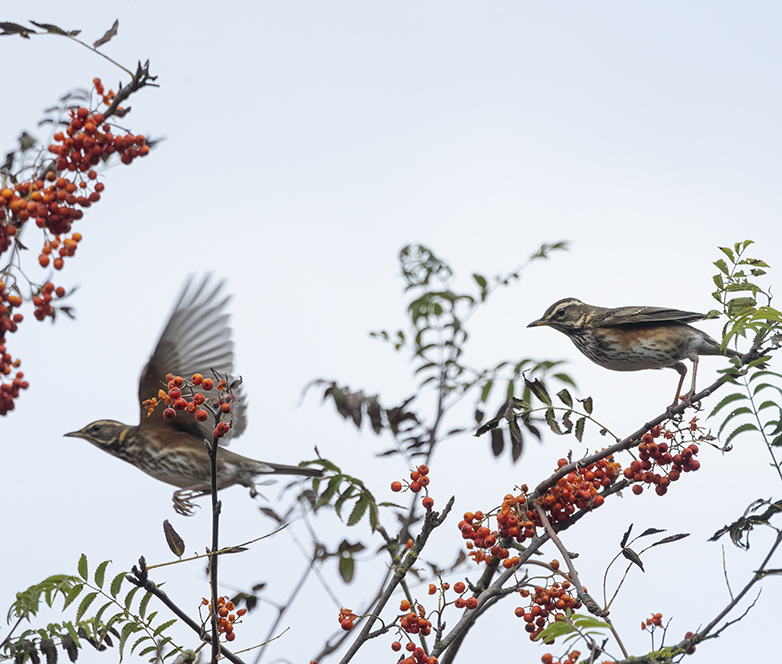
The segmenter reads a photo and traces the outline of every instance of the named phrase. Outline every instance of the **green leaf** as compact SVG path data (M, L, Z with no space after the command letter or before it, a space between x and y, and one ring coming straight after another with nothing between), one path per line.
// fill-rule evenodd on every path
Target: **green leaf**
M378 511L377 507L374 503L370 503L369 510L369 518L370 526L373 532L377 531L378 521Z
M579 402L581 402L587 414L591 416L593 409L593 401L591 396L584 399L579 399Z
M159 636L163 631L167 629L178 621L176 619L172 619L163 623L156 628L153 633L154 637Z
M558 435L564 435L556 420L555 413L552 407L546 410L545 419L550 428L552 432Z
M103 614L110 607L114 606L113 602L109 601L104 604L98 611L94 616L93 621L97 627L101 622Z
M490 395L492 389L494 385L494 381L495 380L491 379L486 381L483 386L481 390L480 401L481 403L485 403L488 399Z
M725 275L730 276L730 272L727 266L727 265L723 259L718 259L718 260L714 262L714 264L719 270L725 274Z
M583 442L583 437L585 425L586 417L581 417L576 421L575 428L575 436L579 442Z
M112 597L116 598L120 591L123 582L125 577L125 572L121 572L115 576L111 583L110 588L110 592Z
M718 403L714 408L709 415L710 418L720 411L724 406L735 401L747 399L746 395L736 392L738 393L733 393L726 396L721 400Z
M748 406L743 406L734 410L727 416L718 429L717 434L718 438L722 433L723 431L730 422L732 420L736 417L745 414L751 414L752 410Z
M84 586L82 585L75 585L68 592L65 599L63 606L63 610L69 606L78 596L81 592Z
M96 597L98 593L96 592L91 592L84 597L80 603L76 613L75 619L77 622L81 620L84 614L87 610Z
M141 588L135 585L128 593L124 601L124 605L126 610L130 611L130 608L135 595Z
M347 524L349 526L356 525L361 519L369 504L369 500L364 496L361 496L357 502L348 519Z
M94 579L97 586L102 589L104 581L106 568L111 561L107 560L101 563L96 570Z
M88 574L88 563L86 555L82 554L79 560L78 565L78 573L85 581L89 581Z
M552 401L542 382L537 378L533 381L529 381L525 376L524 380L525 386L529 388L536 397L547 406L552 406Z
M736 436L746 431L758 431L757 427L751 423L744 423L738 427L728 436L724 442L724 445L728 445Z
M567 374L563 373L557 373L552 376L560 381L568 384L572 386L572 387L576 387L575 383L571 377Z
M351 583L353 579L355 567L355 564L352 556L341 556L339 562L339 573L344 583Z
M137 647L146 641L150 640L152 638L151 637L145 634L140 637L135 641L131 647L130 651L131 655Z
M722 251L728 258L732 263L736 263L733 250L727 247L719 247L720 251ZM739 251L738 247L738 243L736 246L736 250Z
M146 592L139 605L138 613L142 619L145 615L147 607L151 598L152 598L152 593Z
M572 409L573 405L573 400L569 392L565 389L561 389L556 395L567 407Z
M132 622L127 622L123 627L120 634L120 639L118 648L119 650L119 656L120 662L122 661L124 648L130 635L136 633L142 629L140 625Z
M341 475L334 475L329 481L326 488L319 498L317 504L319 508L329 503L331 499L335 494L342 480Z
M186 550L184 541L167 519L162 523L167 544L174 555L181 559Z
M138 654L139 657L143 657L151 653L157 653L158 648L157 644L153 644L141 650ZM154 657L149 661L155 661L156 657Z

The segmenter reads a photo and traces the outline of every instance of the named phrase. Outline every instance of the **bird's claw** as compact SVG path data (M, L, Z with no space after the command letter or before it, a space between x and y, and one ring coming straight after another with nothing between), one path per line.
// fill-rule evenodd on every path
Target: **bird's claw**
M205 493L196 490L180 489L173 493L173 500L174 508L177 513L184 516L193 516L195 513L195 508L200 507L191 501L196 498L203 496Z

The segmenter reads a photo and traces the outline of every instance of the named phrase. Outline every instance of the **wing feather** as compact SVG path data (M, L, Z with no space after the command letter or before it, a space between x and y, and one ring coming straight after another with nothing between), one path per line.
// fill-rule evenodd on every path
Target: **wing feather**
M225 310L231 298L222 293L225 281L221 280L214 282L211 274L206 274L202 279L188 278L150 358L141 375L139 386L139 403L149 398L156 396L159 390L167 387L166 374L170 372L188 379L195 373L201 373L206 377L211 377L211 369L234 378L233 343L231 339L230 317ZM179 430L211 439L212 422L198 423L192 415L181 413L172 423L163 419L160 406L149 418L145 409L141 406L141 427L175 426ZM233 394L239 399L234 405L232 430L226 438L240 435L246 427L246 406L240 386ZM217 393L213 389L211 393L204 392L205 396L213 396Z
M646 323L673 322L687 323L705 318L705 314L690 312L667 308L653 307L624 307L623 308L613 309L599 324L603 326L611 326Z

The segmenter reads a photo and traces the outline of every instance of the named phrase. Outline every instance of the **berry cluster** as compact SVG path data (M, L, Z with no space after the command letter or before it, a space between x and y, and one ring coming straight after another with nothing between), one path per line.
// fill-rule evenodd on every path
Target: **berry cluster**
M232 402L237 398L232 395L226 378L219 378L216 386L213 379L204 377L199 373L194 374L188 382L180 376L169 373L165 376L168 383L168 390L160 390L157 396L145 400L142 404L147 411L148 417L152 414L157 406L162 402L166 407L163 412L164 420L174 420L179 412L184 411L195 416L196 420L203 422L209 418L209 409L217 417L230 415L232 408ZM215 438L221 438L230 431L231 426L229 422L220 419L212 432ZM210 392L215 386L219 395L208 403L204 392ZM182 394L186 394L190 397L190 401Z
M44 166L42 155L38 156L34 166L28 165L0 184L0 255L12 248L15 253L23 246L17 241L27 222L32 220L44 233L43 245L37 260L40 266L62 270L66 259L73 256L82 237L80 233L72 232L72 224L83 217L84 209L99 201L105 185L97 180L99 175L93 168L117 152L123 163L130 164L136 157L148 155L150 149L144 136L130 134L114 135L105 117L113 113L120 115L119 109L108 109L105 114L82 106L68 109L69 120L63 130L55 133L47 151L55 158ZM0 307L0 375L9 376L11 366L18 367L18 361L12 361L5 348L5 333L16 331L16 326L23 318L12 310L22 304L22 297L7 294L2 286ZM50 303L53 290L59 298L65 294L48 283L42 288L33 287L31 296L37 321L54 316L54 309ZM0 382L0 416L12 410L20 388L25 390L26 384L18 373L12 383ZM110 105L114 92L106 93L100 80L93 79L95 90L105 104ZM13 258L0 272L0 276L7 281L15 264ZM22 177L22 173L32 170L35 174Z
M657 495L665 495L671 482L677 481L683 472L694 472L700 468L700 463L695 457L700 449L694 442L686 446L678 440L677 432L662 430L657 425L642 436L642 442L638 445L639 459L633 460L623 472L627 479L636 482L632 488L633 494L640 495L644 489L643 484L654 485ZM693 418L688 427L689 432L697 431L697 418ZM670 442L656 441L661 435ZM657 467L663 472L654 472Z
M507 570L520 562L518 556L511 557L508 549L500 545L500 538L515 536L518 542L522 542L528 535L518 530L519 520L516 514L511 514L509 505L516 505L517 498L509 494L505 498L501 510L497 517L498 526L499 530L494 530L481 523L488 522L488 516L481 511L464 513L463 519L458 525L464 539L468 540L466 546L470 551L469 555L477 563L484 562L488 564L490 557L485 553L488 549L490 554L502 560L502 564ZM518 499L524 500L522 495Z
M234 603L226 596L218 597L217 619L218 617L218 635L225 635L226 641L233 641L236 637L234 630L234 625L241 622L240 618L246 613L246 609L236 609ZM206 606L211 613L211 603L206 598L202 598L201 606Z
M399 660L397 664L438 664L438 659L433 656L427 656L423 648L416 646L411 640L406 644L405 648L410 654L410 655ZM398 641L396 641L391 644L392 651L397 652L402 649L402 644Z
M409 601L405 599L400 602L400 611L407 612L400 619L400 626L407 634L420 634L425 637L431 634L432 624L426 617L426 612L424 607L420 603L415 606L417 613L411 610L411 606Z
M428 494L428 487L430 482L429 473L429 469L427 465L420 465L416 470L412 470L410 474L410 481L406 483L409 490L414 493L418 493L423 489L425 494L422 500L422 504L425 509L431 510L434 504L433 500ZM395 481L391 483L391 491L398 492L402 491L404 487L401 481Z
M578 509L601 506L604 502L603 496L598 495L598 491L611 485L621 472L621 466L609 459L602 459L570 473L562 478L550 489L543 495L538 498L536 502L546 510L551 521L565 521ZM540 526L539 517L536 511L531 510L526 513L528 518ZM557 466L561 468L568 464L568 460L563 458L558 461Z
M560 660L558 659L554 659L554 656L549 653L545 653L541 658L542 664L576 664L581 654L580 651L574 650L567 655L565 659Z
M581 607L581 601L575 594L575 590L570 582L566 580L561 583L555 582L549 587L536 586L533 592L526 588L522 588L519 592L523 598L528 598L529 602L526 607L520 606L515 609L515 615L520 618L526 623L525 629L530 635L530 640L535 640L543 629L551 622L564 619L566 609L576 610ZM557 570L560 564L556 559L549 564L553 570Z

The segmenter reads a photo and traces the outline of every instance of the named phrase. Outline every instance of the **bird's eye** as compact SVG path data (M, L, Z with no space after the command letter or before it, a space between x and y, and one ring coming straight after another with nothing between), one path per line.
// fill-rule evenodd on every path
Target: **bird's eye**
M95 425L91 427L90 431L94 434L98 434L99 433L101 429L101 425Z
M555 312L555 316L559 318L563 318L565 315L566 311L565 307L561 308Z

